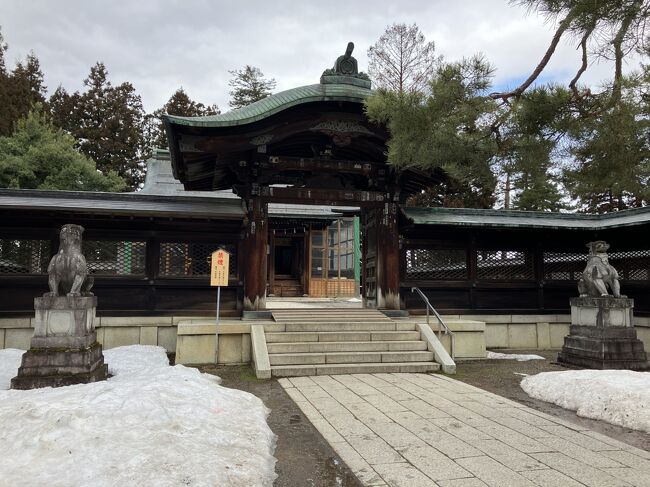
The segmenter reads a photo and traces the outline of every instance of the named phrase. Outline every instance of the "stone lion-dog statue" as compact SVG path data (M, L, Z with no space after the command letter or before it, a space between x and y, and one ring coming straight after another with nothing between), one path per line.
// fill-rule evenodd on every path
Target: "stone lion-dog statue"
M609 296L608 287L610 288L614 297L619 298L623 297L620 293L620 289L619 276L615 268L609 263L607 252L610 246L606 241L595 241L586 244L590 251L587 264L581 278L578 283L578 289L581 297L594 297Z
M48 267L48 283L50 291L43 296L93 296L90 291L95 280L89 274L86 261L81 251L83 227L75 224L66 224L61 229L59 250L57 254L52 257Z

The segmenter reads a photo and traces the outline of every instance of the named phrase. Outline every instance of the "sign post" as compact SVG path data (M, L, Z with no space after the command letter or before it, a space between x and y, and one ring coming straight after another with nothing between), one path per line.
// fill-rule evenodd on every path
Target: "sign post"
M211 262L210 285L217 288L216 316L215 339L215 364L217 364L218 344L218 328L220 317L220 294L221 286L228 286L229 268L229 261L230 253L221 248L214 251L211 255Z

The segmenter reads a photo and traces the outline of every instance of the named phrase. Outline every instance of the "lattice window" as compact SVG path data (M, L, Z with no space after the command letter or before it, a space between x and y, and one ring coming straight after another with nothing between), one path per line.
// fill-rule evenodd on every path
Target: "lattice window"
M586 265L587 257L587 253L563 252L543 252L544 278L546 280L569 280L576 281L580 279Z
M408 249L406 252L406 278L416 280L459 280L468 279L467 256L465 249Z
M237 258L235 245L222 245L213 243L193 242L189 243L185 242L164 242L160 244L160 256L159 275L165 277L201 277L210 275L211 253L221 247L230 252L229 267L229 273L231 278L237 278Z
M633 251L629 251L613 252L609 253L609 262L618 272L620 279L629 280L650 280L650 250L637 250Z
M477 253L477 278L488 280L530 280L534 279L534 268L532 252L519 250L479 250Z
M51 257L51 241L45 240L0 239L0 274L45 274Z
M86 260L89 272L94 275L145 275L146 250L146 241L116 240L84 240L82 244L82 250Z

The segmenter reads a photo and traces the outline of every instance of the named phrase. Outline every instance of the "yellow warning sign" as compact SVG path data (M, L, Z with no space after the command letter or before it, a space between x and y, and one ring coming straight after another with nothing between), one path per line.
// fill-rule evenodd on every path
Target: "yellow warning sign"
M230 255L226 250L218 249L211 254L211 273L210 286L228 286L229 268L229 259Z

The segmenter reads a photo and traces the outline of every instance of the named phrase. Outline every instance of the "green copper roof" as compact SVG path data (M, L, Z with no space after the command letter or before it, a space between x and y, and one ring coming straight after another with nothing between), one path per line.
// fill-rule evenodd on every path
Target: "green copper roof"
M519 227L557 229L603 230L609 228L646 224L650 223L650 207L634 209L599 215L590 214L560 213L507 210L444 208L422 208L406 207L401 209L405 216L416 225L443 225L466 226L495 227Z
M338 84L317 84L299 87L274 94L245 107L222 114L202 117L184 117L167 115L163 116L169 123L195 127L227 127L248 124L265 118L291 107L307 103L327 101L343 101L361 103L372 93L371 89L349 83L340 83Z

